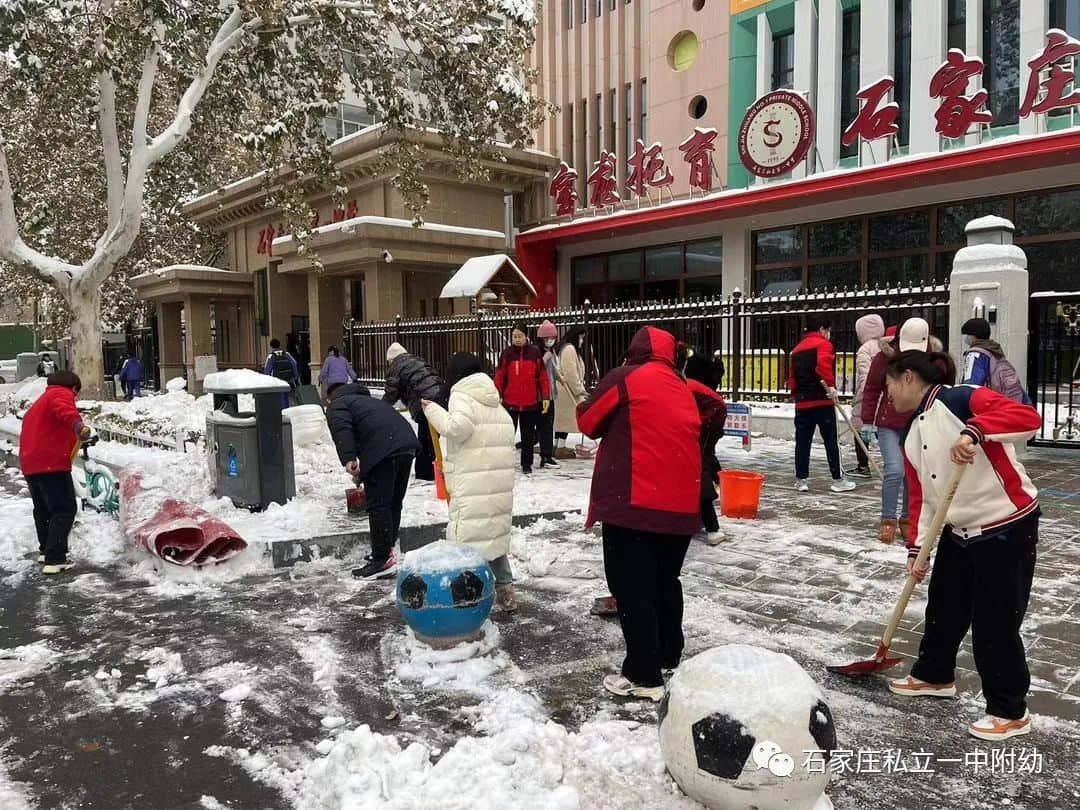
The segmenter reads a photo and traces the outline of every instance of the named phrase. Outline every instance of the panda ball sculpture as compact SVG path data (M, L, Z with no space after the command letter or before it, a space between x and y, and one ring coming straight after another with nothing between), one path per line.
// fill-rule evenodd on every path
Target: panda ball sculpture
M402 617L418 638L433 647L445 648L477 637L493 606L495 593L494 576L486 560L477 552L468 546L446 542L437 542L408 553L399 569L396 588L397 602Z
M831 713L815 681L789 656L746 645L731 645L712 649L683 662L674 674L659 708L661 751L669 772L686 795L715 810L825 810L833 806L825 794L831 753L836 747L836 736Z

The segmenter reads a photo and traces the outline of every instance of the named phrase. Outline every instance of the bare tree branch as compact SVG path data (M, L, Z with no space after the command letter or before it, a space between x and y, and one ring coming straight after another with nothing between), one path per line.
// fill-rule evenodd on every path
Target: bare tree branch
M117 128L116 103L116 84L111 74L104 70L99 77L100 104L99 117L99 128L101 132L107 187L108 219L107 229L115 227L120 218L124 194L124 185L123 166Z

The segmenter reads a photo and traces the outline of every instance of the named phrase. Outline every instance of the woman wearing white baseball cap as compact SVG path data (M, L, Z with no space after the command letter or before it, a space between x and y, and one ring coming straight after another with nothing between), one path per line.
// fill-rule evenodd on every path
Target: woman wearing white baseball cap
M929 351L930 331L928 322L924 319L915 317L904 322L899 332L899 351L902 352L910 350Z

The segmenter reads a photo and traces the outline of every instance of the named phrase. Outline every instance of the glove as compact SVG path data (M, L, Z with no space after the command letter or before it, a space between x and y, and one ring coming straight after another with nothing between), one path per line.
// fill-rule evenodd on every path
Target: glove
M837 398L837 391L834 387L826 386L825 390L828 398L835 401Z
M876 430L874 426L870 425L865 425L860 429L859 433L865 445L869 446L876 437Z
M550 400L542 400L541 408L542 414L546 415L550 408Z

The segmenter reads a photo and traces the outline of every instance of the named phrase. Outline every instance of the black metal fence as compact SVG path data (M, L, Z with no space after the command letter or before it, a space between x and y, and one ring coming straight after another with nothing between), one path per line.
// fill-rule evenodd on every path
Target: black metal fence
M421 320L398 320L387 323L346 322L346 341L352 363L364 382L381 386L387 371L386 351L394 341L424 358L442 374L451 355L459 350L477 353L491 372L508 343L515 323L524 323L532 336L542 320L549 319L562 331L577 323L587 327L585 359L589 384L620 363L634 333L645 324L666 329L698 351L722 350L727 372L721 389L731 399L787 399L788 354L805 332L808 321L822 316L832 322L832 339L837 351L837 388L843 396L852 394L854 386L854 359L858 344L854 322L865 314L879 313L887 325L898 325L912 316L927 319L932 333L948 345L948 287L928 286L902 289L820 292L787 296L746 298L737 293L727 297L692 301L654 302L599 308L588 307L509 314L485 314Z
M1037 293L1032 296L1029 320L1028 390L1043 418L1042 428L1031 444L1039 445L1080 447L1080 292L1068 293Z

